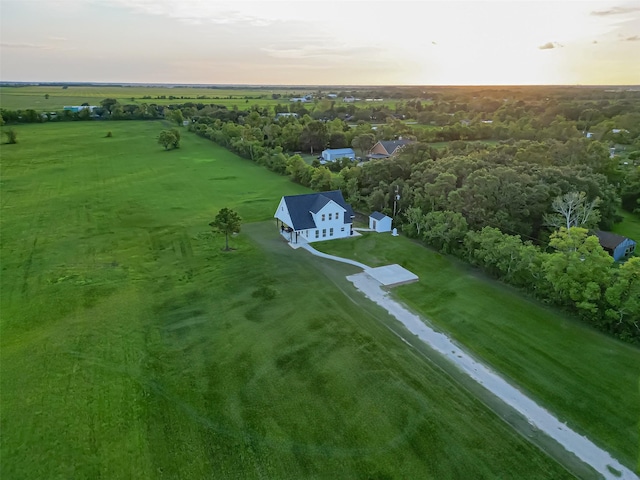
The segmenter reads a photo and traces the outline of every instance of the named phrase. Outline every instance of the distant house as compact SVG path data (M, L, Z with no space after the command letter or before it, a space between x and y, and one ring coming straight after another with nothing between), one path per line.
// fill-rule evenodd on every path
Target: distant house
M636 243L635 241L620 235L614 233L602 231L597 231L593 234L598 237L600 244L617 262L627 256L631 255L635 251Z
M326 95L328 99L329 98L333 99L337 98L337 94L330 93Z
M324 162L332 162L344 158L348 158L355 161L356 156L354 150L350 148L343 148L341 149L327 149L322 152L322 158Z
M290 102L296 102L305 103L312 100L312 97L308 96L304 96L306 97L296 97L290 98Z
M281 112L276 114L276 120L280 118L292 117L296 118L299 116L298 113L285 112Z
M614 134L625 133L629 133L629 131L625 129L613 129L610 131Z
M72 112L77 113L83 110L88 109L91 113L95 109L99 107L97 106L89 106L85 105L83 106L65 106L64 105L63 110Z
M369 228L377 232L390 232L392 228L392 221L391 217L389 217L377 211L372 213L369 217Z
M301 241L311 242L350 237L352 230L352 225L355 215L352 208L344 199L340 190L282 197L274 216L278 221L280 230L283 236L293 243Z
M347 103L351 103L355 102L356 99L352 96L348 96L343 98L343 102Z
M405 146L416 142L412 140L402 139L397 140L385 141L379 141L371 148L367 157L371 159L387 158L395 155L401 151Z

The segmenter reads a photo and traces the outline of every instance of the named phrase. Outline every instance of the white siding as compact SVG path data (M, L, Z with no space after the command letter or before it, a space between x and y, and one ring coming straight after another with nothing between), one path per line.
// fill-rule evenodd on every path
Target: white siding
M284 197L283 197L280 202L276 211L273 217L280 220L289 226L292 226L292 223Z

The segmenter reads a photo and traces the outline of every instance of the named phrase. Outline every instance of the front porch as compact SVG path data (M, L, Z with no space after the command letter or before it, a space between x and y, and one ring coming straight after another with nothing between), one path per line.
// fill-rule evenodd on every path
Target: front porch
M307 244L308 242L301 234L299 231L295 231L292 227L288 226L287 224L276 218L276 223L281 235L291 246L298 245Z

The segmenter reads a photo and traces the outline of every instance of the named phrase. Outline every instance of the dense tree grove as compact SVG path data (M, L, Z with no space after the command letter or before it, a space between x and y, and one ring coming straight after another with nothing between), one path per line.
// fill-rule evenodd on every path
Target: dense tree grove
M591 88L445 88L426 91L421 86L343 93L366 98L395 98L394 104L346 103L327 98L268 107L253 105L245 110L195 102L165 107L153 105L121 105L106 98L94 119L165 118L177 123L189 120L189 130L294 181L318 191L341 189L348 201L363 211L377 210L395 217L395 223L407 234L444 253L456 255L501 280L528 291L541 300L572 311L596 327L630 341L640 341L640 259L634 258L618 266L586 229L591 228L610 229L618 220L618 207L638 212L640 205L640 92ZM362 159L377 140L411 139L416 141L391 158L362 162L346 160L325 165L310 161L308 155L317 156L323 149L352 147ZM5 122L44 121L45 117L28 112L1 112ZM610 152L625 151L625 163ZM401 195L393 211L395 192Z

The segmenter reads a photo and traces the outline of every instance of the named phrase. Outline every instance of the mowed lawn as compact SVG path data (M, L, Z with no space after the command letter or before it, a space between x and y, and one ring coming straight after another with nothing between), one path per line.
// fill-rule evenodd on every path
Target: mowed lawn
M424 247L404 237L393 237L389 234L367 233L362 238L316 244L319 250L357 260L371 266L399 263L419 276L420 282L392 289L397 297L426 318L437 328L447 333L474 354L531 395L575 430L582 433L631 468L638 468L640 404L640 349L602 334L577 321L527 298L511 288L488 278L468 266Z
M354 271L340 265L328 268L325 262L285 246L270 219L281 195L302 192L301 188L186 132L181 149L165 153L154 141L163 123L108 122L52 124L16 128L20 144L2 147L2 243L0 376L2 425L0 477L10 479L129 478L434 478L569 478L561 467L519 435L437 367L411 349L385 327L386 314L349 291L343 276ZM246 221L241 234L231 239L232 252L223 252L224 238L211 235L208 223L220 207L234 207ZM108 129L114 138L103 138Z

